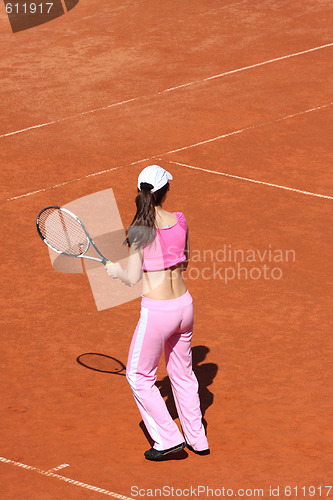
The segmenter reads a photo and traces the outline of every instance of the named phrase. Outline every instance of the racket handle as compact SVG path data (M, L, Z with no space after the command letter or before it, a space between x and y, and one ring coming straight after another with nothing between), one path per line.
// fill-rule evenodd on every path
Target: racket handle
M106 266L109 265L113 264L113 262L109 260L105 263Z

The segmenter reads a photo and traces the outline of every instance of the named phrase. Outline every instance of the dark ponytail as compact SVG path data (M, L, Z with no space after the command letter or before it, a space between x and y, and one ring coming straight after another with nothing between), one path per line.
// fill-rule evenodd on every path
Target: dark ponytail
M141 183L135 201L137 209L136 213L130 226L128 227L126 235L127 237L124 243L127 243L130 247L134 242L138 250L139 249L144 246L150 245L154 240L156 236L156 229L155 206L159 206L170 187L168 183L154 193L152 192L153 186L148 183Z

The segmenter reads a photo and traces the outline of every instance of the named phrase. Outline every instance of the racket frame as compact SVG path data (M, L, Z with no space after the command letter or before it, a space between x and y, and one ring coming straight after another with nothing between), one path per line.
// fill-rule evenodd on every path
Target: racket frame
M99 250L81 220L73 213L66 208L54 205L52 205L43 208L39 213L37 217L36 223L37 231L42 240L54 251L59 254L71 257L82 258L96 261L104 264L105 265L113 263L108 259L106 259ZM62 211L66 213L75 219L80 225L84 231L87 237L87 245L84 251L80 254L70 254L61 251L52 246L47 240L40 231L39 224L40 217L44 211L52 208L57 209ZM88 250L91 244L101 259L94 257L85 255Z

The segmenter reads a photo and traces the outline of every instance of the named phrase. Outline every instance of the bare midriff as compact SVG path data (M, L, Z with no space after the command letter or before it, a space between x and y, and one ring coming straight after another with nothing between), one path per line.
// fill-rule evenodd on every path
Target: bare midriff
M187 288L183 279L182 274L183 267L181 263L180 264L163 270L155 271L143 271L143 287L142 295L150 299L163 300L168 300L177 298L185 294L187 290Z

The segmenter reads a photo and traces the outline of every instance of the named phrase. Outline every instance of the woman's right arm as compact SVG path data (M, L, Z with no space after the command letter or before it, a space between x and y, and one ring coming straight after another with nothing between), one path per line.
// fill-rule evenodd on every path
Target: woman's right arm
M123 269L120 263L118 262L107 265L105 267L110 277L114 278L118 278L124 283L129 286L135 285L142 277L142 260L143 256L141 251L133 243L128 251L130 252L126 269Z

